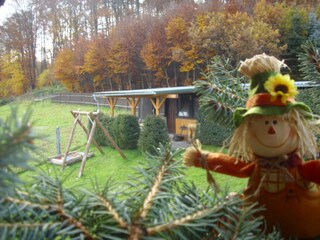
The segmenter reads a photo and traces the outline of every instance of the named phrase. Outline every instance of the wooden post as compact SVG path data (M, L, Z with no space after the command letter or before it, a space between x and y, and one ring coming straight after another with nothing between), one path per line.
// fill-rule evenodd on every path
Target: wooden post
M61 153L61 140L60 127L57 127L56 130L56 140L57 154L60 155Z
M127 100L131 108L131 111L132 115L136 116L136 108L140 102L140 98L137 98L137 99L134 97L133 96L130 101L130 98L127 97Z
M111 117L114 117L116 103L117 103L118 98L109 97L108 96L107 101L110 107L111 111Z
M82 161L79 174L78 177L79 179L83 174L83 172L85 167L87 156L89 152L90 147L91 145L95 130L96 126L96 121L94 121L93 124L91 131L89 135L88 141L86 147L82 160Z
M126 159L126 156L124 154L115 142L108 131L101 123L98 118L99 117L93 116L94 120L97 124L102 130L108 139L111 143L124 159Z
M72 142L76 127L78 120L80 115L77 115L75 119L72 131L70 135L69 141L68 143L66 152L62 160L62 171L65 168L67 155L68 155L70 148Z
M87 136L88 139L89 137L89 132L82 122L78 119L78 122L79 124L85 132ZM94 138L93 139L93 144L97 147L101 154L105 154L104 153L102 149L99 144L98 144ZM77 114L73 111L71 111L71 113L76 119ZM82 114L84 113L79 113Z
M161 100L161 97L156 97L156 101L155 101L151 98L150 97L151 102L156 110L156 115L159 116L160 114L161 107L162 107L165 102L166 98L167 97L163 97Z

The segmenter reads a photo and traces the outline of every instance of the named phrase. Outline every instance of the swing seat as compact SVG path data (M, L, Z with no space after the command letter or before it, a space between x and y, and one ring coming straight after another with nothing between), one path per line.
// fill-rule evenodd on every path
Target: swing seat
M84 153L82 152L71 152L67 155L66 160L66 165L69 165L82 160L83 158ZM64 154L60 154L60 155L49 157L48 160L49 161L53 164L60 165L62 165L63 161ZM94 153L88 153L87 158L94 156Z

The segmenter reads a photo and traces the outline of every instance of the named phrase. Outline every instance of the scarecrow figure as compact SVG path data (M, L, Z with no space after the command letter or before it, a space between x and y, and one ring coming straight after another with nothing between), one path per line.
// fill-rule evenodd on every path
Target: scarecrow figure
M239 71L250 79L250 90L246 108L237 108L233 116L236 129L230 141L228 154L207 152L201 150L196 147L189 147L186 151L184 159L186 165L205 168L217 172L243 178L249 178L248 185L243 194L249 203L255 202L266 208L262 213L266 220L268 230L272 231L275 226L285 237L312 238L320 235L320 172L320 160L310 160L317 158L317 146L315 135L319 130L314 123L314 116L307 105L294 99L298 92L294 82L289 75L281 75L280 70L284 63L271 56L261 54L242 62Z

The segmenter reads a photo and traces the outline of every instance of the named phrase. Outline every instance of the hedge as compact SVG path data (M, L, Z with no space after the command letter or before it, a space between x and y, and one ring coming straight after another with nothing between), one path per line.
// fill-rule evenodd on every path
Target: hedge
M204 115L200 110L200 115L198 121L198 125L197 129L196 138L199 139L201 143L205 145L222 146L225 141L229 138L232 133L232 127L223 127L219 125L214 122L208 121L207 121L203 115Z
M157 148L161 145L167 145L170 141L170 140L167 127L165 122L161 117L154 115L149 115L145 118L139 139L138 144L138 148L139 148L141 152L147 152L151 154L154 154Z
M132 115L124 114L120 114L114 119L113 126L113 133L114 139L118 146L122 149L136 149L140 133L140 128L137 117Z
M99 111L98 118L101 123L108 131L113 139L114 139L113 126L114 118L111 117ZM103 132L101 128L97 125L96 128L95 132L94 137L97 143L102 146L109 146L113 147L113 146ZM91 131L92 125L91 121L90 120L88 124L89 126L89 131Z

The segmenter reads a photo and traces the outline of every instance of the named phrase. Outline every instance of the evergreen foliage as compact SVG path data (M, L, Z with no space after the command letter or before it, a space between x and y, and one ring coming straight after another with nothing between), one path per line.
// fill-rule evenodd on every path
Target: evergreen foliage
M7 185L0 184L0 191L6 193L0 195L0 235L2 239L18 239L22 240L45 239L130 239L134 240L143 239L280 239L280 235L276 233L265 235L263 231L263 221L260 217L252 218L260 210L253 206L244 206L243 200L236 197L227 199L226 194L217 195L213 192L201 192L192 184L186 182L183 173L184 168L178 158L181 152L172 153L165 148L160 147L155 155L147 155L135 174L127 181L127 188L118 189L110 180L102 187L96 184L93 191L85 190L78 192L64 188L62 180L58 177L53 178L44 173L35 177L31 187L15 186L10 181ZM6 170L11 163L13 158L22 165L26 165L25 146L29 147L33 138L30 134L29 115L25 116L18 126L7 128L13 123L17 123L17 117L14 113L10 119L1 125L1 132L6 131L5 140L0 142L1 170ZM0 171L1 179L8 179L14 172ZM12 143L19 143L14 151L7 151ZM9 185L15 191L7 192Z
M286 59L286 63L289 67L291 71L290 76L296 80L300 79L300 74L298 70L298 66L299 64L298 60L298 56L302 51L301 45L308 39L308 17L305 10L299 9L293 9L289 12L291 12L286 21L288 21L287 25L288 25L285 36L285 40L287 44L287 52L285 53L283 58Z
M314 88L305 89L300 91L299 92L298 98L297 96L298 101L301 101L307 104L311 109L313 113L320 116L320 97L319 99L320 94L320 90L319 86Z
M155 115L149 115L145 118L144 122L140 135L139 139L138 144L139 149L143 152L148 152L152 154L156 153L156 148L160 147L160 145L167 145L170 141L167 127L164 120L160 117Z
M3 106L7 104L12 102L13 100L14 102L14 98L12 97L7 97L9 98L4 98L0 99L0 106Z
M223 146L224 142L229 138L232 132L230 127L224 127L215 123L215 122L205 120L205 117L203 113L200 108L199 120L198 118L198 120L199 124L197 128L196 138L199 139L202 144L207 145L219 146Z
M316 43L317 47L318 46L320 45L320 20L316 14L317 13L310 13L309 16L309 40Z
M111 117L101 112L98 113L98 118L102 125L107 129L110 134L113 139L114 137L113 130L113 126L114 118ZM113 146L105 135L102 129L98 127L97 127L95 131L94 137L97 143L102 146L108 146L113 147ZM92 125L91 121L89 121L88 124L89 131L91 131Z
M137 147L139 137L140 133L140 129L137 117L135 116L130 115L126 114L119 114L115 119L113 125L113 133L114 139L118 146L122 149L136 149Z
M13 185L18 182L18 177L16 173L17 169L27 169L29 168L25 161L31 159L31 155L35 150L33 143L35 137L32 132L32 124L30 123L31 111L30 109L25 113L21 119L18 118L17 113L18 109L15 107L11 109L11 116L7 119L0 119L0 197L10 192Z
M302 74L304 80L309 81L315 81L319 83L320 83L320 44L317 45L316 42L308 41L307 41L302 45L302 49L305 50L299 54L299 60L300 64L299 65L300 69L299 69Z
M208 67L209 71L207 73L203 73L203 80L199 80L195 82L196 91L199 96L200 94L200 104L206 121L214 122L219 125L229 128L233 126L232 121L233 112L238 107L244 107L247 97L247 91L244 86L244 77L240 77L238 71L231 65L228 59L214 58Z

